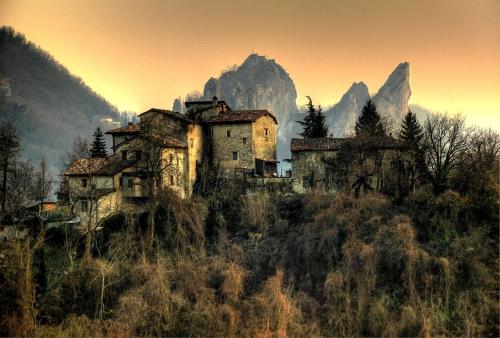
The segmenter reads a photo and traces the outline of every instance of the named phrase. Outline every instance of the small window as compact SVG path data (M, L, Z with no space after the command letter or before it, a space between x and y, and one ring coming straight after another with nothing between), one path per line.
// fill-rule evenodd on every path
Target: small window
M190 147L193 148L194 146L194 140L192 137L190 140Z
M179 166L179 157L176 157L176 165Z
M156 180L156 188L160 188L161 186L161 177L158 177Z
M132 178L129 178L127 184L128 188L133 188L134 182Z
M82 179L81 182L83 188L86 188L87 186L87 179Z
M174 157L174 156L175 155L171 154L169 156L169 161L172 165Z
M170 177L170 185L173 186L174 184L174 176L172 175L170 175L169 179Z
M266 136L270 135L268 133L268 128L265 128L265 136Z
M127 150L123 150L121 151L122 159L123 160L127 160Z
M238 159L238 152L232 152L232 159L235 161L239 160Z
M227 137L231 137L231 131L229 130L227 130Z
M81 211L86 212L88 211L88 201L86 200L82 200L81 202L80 200Z
M245 146L247 142L247 138L242 138L242 141Z
M120 176L119 181L119 187L123 187L123 178L124 177Z
M140 150L136 150L135 153L136 160L140 161L142 157L142 154Z
M304 176L303 179L303 187L305 188L309 188L311 186L310 177L308 176Z

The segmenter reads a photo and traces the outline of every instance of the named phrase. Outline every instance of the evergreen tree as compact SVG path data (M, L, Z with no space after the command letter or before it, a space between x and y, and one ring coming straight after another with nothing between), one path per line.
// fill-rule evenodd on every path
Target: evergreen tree
M408 111L403 120L400 128L399 139L407 146L414 150L418 149L421 141L423 137L423 133L422 128L419 123L417 119L415 114L410 111Z
M308 110L308 114L304 119L304 121L298 121L303 127L303 131L300 135L305 138L322 138L327 136L328 132L328 127L325 123L325 118L320 105L317 110L313 104L311 99L308 95L307 97L309 101L307 105Z
M94 136L94 140L92 144L91 153L91 157L94 158L102 158L107 156L105 139L101 130L99 126L95 132L93 136Z
M399 135L399 139L402 143L404 147L404 155L402 158L405 164L409 174L410 184L410 190L414 193L417 179L421 176L425 175L426 170L423 157L423 151L421 146L421 142L423 138L423 131L417 119L415 114L410 111L407 112L401 123Z
M357 136L383 136L385 133L385 129L380 116L374 103L370 98L363 108L362 112L357 121L355 127L355 131Z

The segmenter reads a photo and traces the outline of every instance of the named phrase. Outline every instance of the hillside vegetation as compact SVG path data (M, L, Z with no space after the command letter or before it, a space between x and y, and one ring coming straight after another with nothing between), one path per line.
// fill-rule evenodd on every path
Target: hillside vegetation
M14 122L18 128L21 141L25 150L24 155L34 162L40 161L41 156L45 156L50 166L55 167L60 166L60 154L64 153L75 137L90 135L97 126L111 127L105 119L110 119L121 123L122 115L104 99L87 86L81 79L73 75L49 54L25 39L23 35L16 33L11 27L0 27L0 78L10 81L11 97L0 97L0 121Z

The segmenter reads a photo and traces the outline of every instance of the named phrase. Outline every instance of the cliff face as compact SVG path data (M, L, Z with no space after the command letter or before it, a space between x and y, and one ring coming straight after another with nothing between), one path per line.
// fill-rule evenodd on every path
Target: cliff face
M399 64L396 68L390 75L384 84L373 98L373 100L377 107L378 112L384 117L389 118L393 122L398 123L408 111L408 102L411 96L410 81L410 64L406 62Z
M281 159L290 157L289 146L291 136L296 123L294 119L298 113L296 102L297 95L294 83L287 72L274 60L256 54L252 54L238 67L224 73L218 78L210 78L204 86L204 98L210 100L215 95L220 99L225 101L234 109L266 109L276 116L279 124L278 139L278 158Z
M331 108L325 112L327 124L329 125L329 130L335 137L344 136L354 131L355 124L358 116L369 97L368 87L362 82L355 82L343 96L339 102Z

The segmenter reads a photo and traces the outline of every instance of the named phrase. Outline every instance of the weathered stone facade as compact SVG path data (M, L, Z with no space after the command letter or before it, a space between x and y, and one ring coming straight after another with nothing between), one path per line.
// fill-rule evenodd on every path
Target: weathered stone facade
M95 222L119 210L128 210L133 213L144 211L144 204L157 189L169 188L182 198L190 198L201 165L213 165L223 176L231 177L243 170L245 177L274 177L276 170L276 134L277 122L275 117L265 110L233 111L225 102L215 99L211 101L186 102L187 114L153 108L139 115L140 122L108 131L113 138L113 155L100 159L82 159L73 163L66 171L72 201L75 205L74 211L81 217L83 222Z
M393 164L397 157L398 147L392 141L379 145L368 145L351 138L322 138L318 139L292 139L291 145L292 159L292 183L293 191L297 193L313 192L318 193L334 193L344 189L350 190L355 189L383 191L386 187L386 182L390 180L390 176L393 172Z

